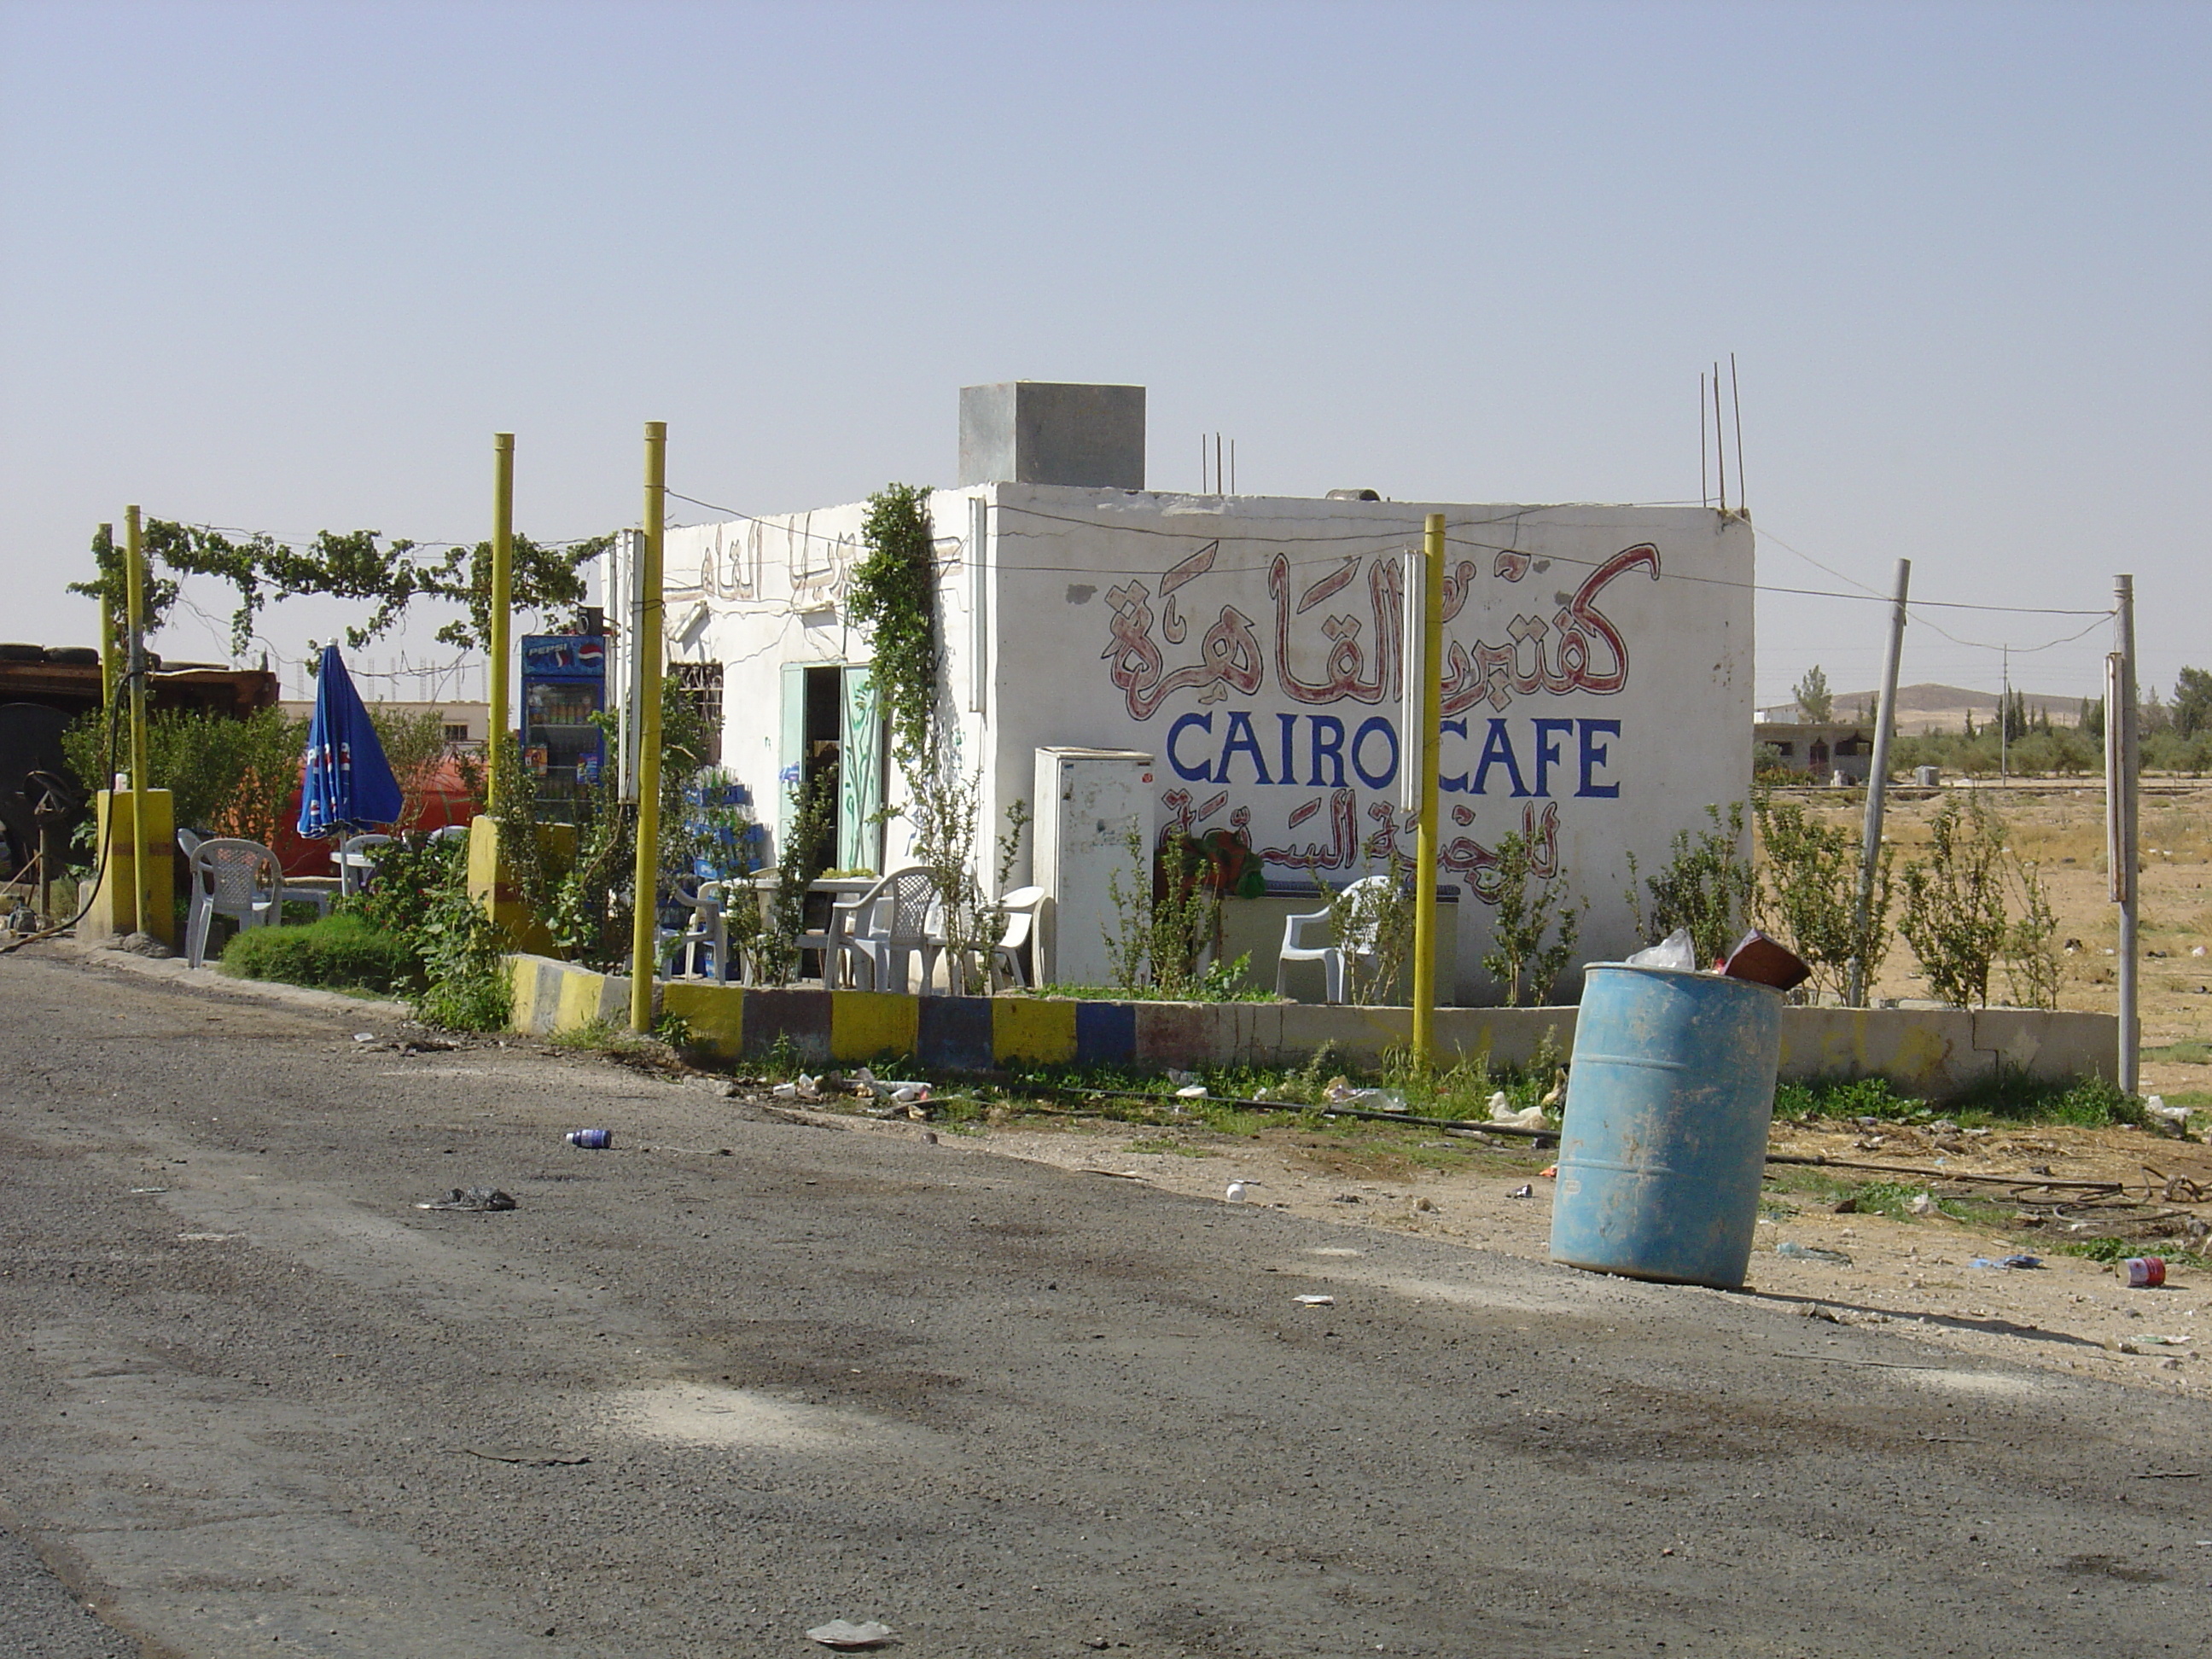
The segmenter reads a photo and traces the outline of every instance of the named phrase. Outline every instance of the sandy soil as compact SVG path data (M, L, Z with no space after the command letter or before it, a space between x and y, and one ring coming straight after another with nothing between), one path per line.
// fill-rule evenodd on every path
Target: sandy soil
M2212 788L2188 779L2146 778L2140 812L2143 853L2140 1005L2145 1054L2143 1087L2172 1097L2197 1095L2212 1105L2212 1048L2190 1049L2212 1042ZM2051 897L2060 943L2078 943L2063 959L2062 1008L2115 1012L2117 912L2108 895L2101 782L2092 781L2032 781L1984 793L2008 823L2021 857L2035 863ZM1887 832L1909 859L1925 843L1926 826L1944 795L1908 791L1891 803ZM1908 947L1899 939L1892 950L1875 991L1878 997L1913 998L1929 994ZM1821 809L1820 817L1856 830L1863 820L1863 804ZM1818 808L1822 791L1809 796Z
M2069 1237L2112 1233L2130 1219L2179 1235L2212 1218L2212 1148L2129 1129L2089 1130L2046 1126L1961 1136L1887 1124L1879 1130L1778 1123L1771 1151L1894 1167L1900 1182L1928 1184L1906 1170L2125 1182L2124 1200L2042 1205L2012 1211L2008 1188L1936 1181L1938 1200L1983 1219L1833 1212L1833 1197L1791 1188L1796 1169L1774 1165L1747 1289L1802 1302L1807 1316L1850 1325L1877 1325L1938 1346L2199 1396L2212 1395L2212 1273L2175 1267L2162 1290L2131 1290L2111 1267L2055 1251ZM1017 1125L975 1128L859 1118L837 1111L836 1121L902 1139L935 1135L942 1146L1087 1170L1222 1201L1231 1181L1246 1183L1248 1201L1359 1230L1380 1228L1543 1261L1548 1247L1552 1182L1541 1174L1553 1151L1482 1147L1456 1138L1387 1145L1285 1129L1248 1139L1194 1127L1164 1128L1076 1118L1060 1128ZM1849 1264L1788 1259L1773 1252L1784 1241L1847 1255ZM1971 1262L2024 1253L2042 1258L2039 1269L1975 1268ZM1878 1170L1834 1170L1844 1181L1882 1181ZM2012 1212L1990 1225L1990 1201Z

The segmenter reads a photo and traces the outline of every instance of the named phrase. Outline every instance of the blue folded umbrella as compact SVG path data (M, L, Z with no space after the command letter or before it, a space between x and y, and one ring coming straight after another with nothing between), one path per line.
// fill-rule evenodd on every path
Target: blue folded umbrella
M320 838L396 823L402 811L403 796L367 710L352 684L336 645L324 647L318 678L315 703L307 739L307 763L297 832L303 839Z

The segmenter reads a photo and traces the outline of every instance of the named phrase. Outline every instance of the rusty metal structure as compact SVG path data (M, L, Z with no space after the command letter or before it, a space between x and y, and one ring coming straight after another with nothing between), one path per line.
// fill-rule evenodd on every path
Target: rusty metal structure
M94 647L0 643L0 881L16 882L34 860L43 836L49 848L64 844L103 780L75 778L60 741L63 729L76 716L101 708L106 700L100 650ZM214 663L162 663L150 654L147 704L152 711L186 709L242 719L279 701L278 677L266 669L236 669Z

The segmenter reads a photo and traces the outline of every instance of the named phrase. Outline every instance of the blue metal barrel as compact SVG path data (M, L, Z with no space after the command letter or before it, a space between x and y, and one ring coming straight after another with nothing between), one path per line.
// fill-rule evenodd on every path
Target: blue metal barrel
M1732 1288L1741 1285L1752 1249L1778 1063L1783 996L1770 988L1715 975L1620 964L1593 964L1588 970L1577 1020L1557 1176L1550 1258L1578 1267L1650 1279Z

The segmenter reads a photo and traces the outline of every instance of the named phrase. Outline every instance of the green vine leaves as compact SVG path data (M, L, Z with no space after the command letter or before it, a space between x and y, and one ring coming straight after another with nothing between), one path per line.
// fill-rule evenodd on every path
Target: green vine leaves
M941 658L936 612L934 535L926 487L893 483L870 497L862 531L866 552L850 573L847 605L851 619L868 629L873 641L874 678L890 724L893 750L910 776L927 772Z
M146 595L146 628L152 633L179 595L181 575L208 575L229 583L240 601L231 617L232 650L241 656L250 646L260 611L271 601L310 595L364 602L373 606L366 622L346 629L346 643L356 649L398 625L412 602L422 598L464 605L467 613L438 629L438 641L463 648L482 648L489 643L491 544L431 549L403 538L386 542L378 531L323 532L301 548L259 533L237 541L215 529L152 518L143 532L149 571L158 566L177 574L149 581ZM552 546L518 535L514 539L510 593L515 609L556 612L580 604L585 593L581 566L612 544L611 534ZM119 625L124 611L123 554L105 536L94 538L94 580L70 585L70 591L99 600Z

